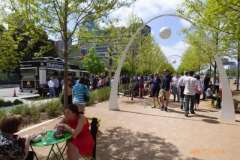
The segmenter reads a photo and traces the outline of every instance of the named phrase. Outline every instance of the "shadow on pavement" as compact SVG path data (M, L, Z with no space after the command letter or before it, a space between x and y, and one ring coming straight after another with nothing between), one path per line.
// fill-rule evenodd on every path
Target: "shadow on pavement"
M199 160L201 159L191 157L183 158L177 147L173 144L165 141L165 139L149 134L137 132L138 133L133 133L131 130L120 127L116 127L108 130L103 133L103 134L99 136L98 140L97 149L97 159L100 160L157 160L176 160L174 159L183 160Z
M219 118L213 117L197 114L193 115L189 115L189 117L188 118L184 117L167 116L161 115L157 115L144 113L131 111L121 110L117 111L120 112L130 113L134 114L143 115L149 116L162 117L174 119L178 119L192 121L204 122L213 124L213 121L218 122L217 120ZM238 126L240 127L240 125L239 124L235 124L229 123L219 122L220 123L214 123L217 124L231 125ZM193 119L190 117L197 117L197 116L201 118L204 118L205 120L201 119ZM171 109L167 109L171 112L173 112L176 110ZM182 113L180 114L184 115L184 113L179 111L175 111L178 113ZM207 120L205 119L209 119Z
M220 122L216 120L210 119L202 119L202 121L209 123L216 124L220 124Z

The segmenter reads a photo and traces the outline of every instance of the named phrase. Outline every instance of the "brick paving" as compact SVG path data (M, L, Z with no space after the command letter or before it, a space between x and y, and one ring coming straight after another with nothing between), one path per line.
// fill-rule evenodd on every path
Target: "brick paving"
M86 115L89 117L98 117L101 121L100 132L98 136L97 147L97 159L100 160L239 160L240 154L239 150L240 146L240 116L237 114L237 122L230 124L222 122L218 119L220 112L210 106L210 102L208 101L201 102L200 107L196 114L186 118L183 113L179 108L179 104L171 102L169 109L169 112L161 111L158 109L151 109L152 104L151 99L147 98L143 99L136 99L133 101L126 97L122 97L120 100L120 111L108 111L108 102L101 103L86 109ZM41 132L43 128L52 129L59 120L58 118L48 123L36 127L21 133L23 135ZM42 149L36 148L37 154L42 157L46 156L49 148L44 148Z

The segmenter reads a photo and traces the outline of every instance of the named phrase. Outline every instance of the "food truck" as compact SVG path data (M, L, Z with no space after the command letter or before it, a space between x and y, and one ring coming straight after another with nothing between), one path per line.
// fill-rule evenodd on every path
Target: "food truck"
M51 76L54 76L58 78L60 82L63 80L64 66L64 62L62 59L58 58L47 57L43 57L41 58L37 58L32 60L26 61L22 61L20 64L20 72L21 76L20 85L20 90L23 92L31 92L36 93L43 89L49 88L48 87L47 83ZM89 76L88 72L84 70L81 70L78 66L74 65L69 65L68 68L68 75L72 77L73 79L79 77L85 76Z

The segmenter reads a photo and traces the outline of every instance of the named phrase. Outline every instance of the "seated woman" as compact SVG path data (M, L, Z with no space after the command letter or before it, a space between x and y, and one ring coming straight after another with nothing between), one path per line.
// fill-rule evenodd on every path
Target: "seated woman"
M83 157L86 159L91 159L91 158L93 154L94 141L89 129L89 123L86 117L78 110L78 106L74 104L70 104L64 108L64 117L62 121L57 126L57 127L69 132L73 135L72 139L68 145L67 152L67 156L69 160L77 160L81 157Z
M21 123L22 123L22 118L19 116L13 116L11 117L7 117L2 119L0 123L0 159L3 160L32 160L34 157L34 153L29 151L30 142L32 138L32 136L24 137L26 138L19 137L16 135L14 134L19 131Z

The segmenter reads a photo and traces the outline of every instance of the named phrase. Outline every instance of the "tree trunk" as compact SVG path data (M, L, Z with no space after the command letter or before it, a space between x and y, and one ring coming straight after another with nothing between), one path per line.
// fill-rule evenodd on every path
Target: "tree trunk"
M239 84L240 70L240 41L238 41L238 43L237 48L238 46L237 55L237 64L238 62L237 67L237 84L236 82L237 86L236 90L239 91Z
M210 63L209 73L210 79L212 76L212 64L211 59L210 57L210 61L209 65Z
M217 32L216 32L216 53L218 53L219 37L219 33ZM214 86L216 85L216 71L217 67L216 69L217 65L215 60L214 63L214 84L213 82ZM214 88L214 93L215 91L215 87Z
M68 18L67 20L68 12L68 0L65 0L64 11L64 17L63 22L64 20L63 32L64 48L64 106L67 106L68 104L68 33L67 22Z

